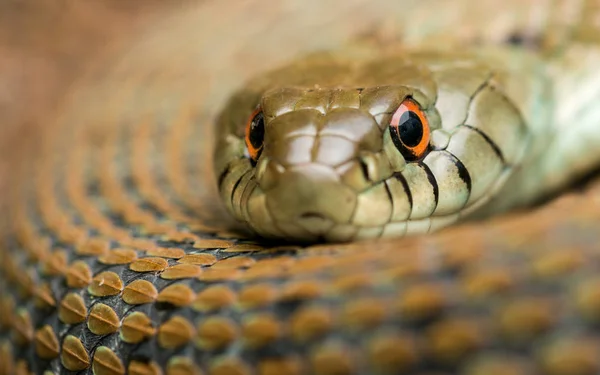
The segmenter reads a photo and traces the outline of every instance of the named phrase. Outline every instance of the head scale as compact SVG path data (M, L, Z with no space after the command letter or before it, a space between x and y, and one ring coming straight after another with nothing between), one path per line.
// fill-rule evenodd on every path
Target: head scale
M307 241L345 241L366 238L398 236L428 232L448 225L485 204L501 187L515 165L519 163L526 144L526 128L516 108L497 87L492 70L476 63L456 64L429 54L383 56L377 59L331 56L314 56L259 77L233 97L223 112L218 125L219 142L215 151L215 162L221 196L232 214L262 236Z

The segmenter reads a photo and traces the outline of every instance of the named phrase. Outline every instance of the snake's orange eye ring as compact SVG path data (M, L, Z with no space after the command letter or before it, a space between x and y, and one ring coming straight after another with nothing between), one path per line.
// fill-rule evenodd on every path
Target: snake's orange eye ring
M430 130L427 118L418 104L412 98L407 98L401 104L392 117L389 128L391 138L394 144L404 157L406 161L414 161L423 158L429 149L430 134Z
M245 140L246 145L252 164L255 165L262 152L265 132L264 116L261 108L259 106L250 116L246 125Z

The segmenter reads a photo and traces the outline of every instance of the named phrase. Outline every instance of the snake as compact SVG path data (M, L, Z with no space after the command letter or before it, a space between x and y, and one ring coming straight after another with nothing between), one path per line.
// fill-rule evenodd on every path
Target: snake
M229 2L228 13L218 2L195 3L161 16L155 25L108 51L67 89L61 102L9 156L8 181L1 208L6 212L0 226L0 374L209 374L213 375L488 374L592 375L600 373L600 286L598 248L600 188L594 173L600 162L600 28L596 25L600 7L594 0L519 4L473 4L463 9L450 2L298 2L290 0L274 7L256 2Z

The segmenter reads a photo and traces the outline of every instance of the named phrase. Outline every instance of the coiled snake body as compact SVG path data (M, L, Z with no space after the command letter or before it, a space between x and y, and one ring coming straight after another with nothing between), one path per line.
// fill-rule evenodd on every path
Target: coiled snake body
M484 222L474 221L432 234L465 217L481 218L546 199L593 170L600 161L600 81L600 33L593 27L598 5L590 1L569 5L576 15L562 25L551 23L552 16L526 30L511 24L494 43L485 37L492 11L469 39L445 40L446 27L411 36L408 19L401 46L364 42L342 48L347 15L334 13L325 5L306 2L292 21L272 21L269 30L246 28L240 35L276 36L289 41L300 29L320 37L244 51L237 38L194 40L173 47L164 41L216 28L208 16L214 4L207 2L189 15L178 16L112 64L107 74L104 61L74 87L57 117L36 142L14 157L13 184L4 202L9 218L3 227L0 257L0 374L313 374L600 374L600 260L598 256L598 183L534 210ZM236 218L261 235L292 242L266 242L230 230L216 195ZM364 20L381 20L395 8L382 2L379 13L359 1L345 6ZM334 46L336 52L320 52L288 61L299 52L307 52ZM525 40L507 42L510 32L524 32ZM214 163L208 146L211 129L215 131ZM301 246L303 242L350 242L345 244ZM232 15L224 29L241 20ZM272 70L255 63L269 59Z

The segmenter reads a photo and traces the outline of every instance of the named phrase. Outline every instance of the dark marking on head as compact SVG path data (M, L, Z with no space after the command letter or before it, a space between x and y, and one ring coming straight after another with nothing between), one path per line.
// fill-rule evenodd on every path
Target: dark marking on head
M397 172L393 174L393 177L397 179L402 185L407 195L411 209L412 212L413 203L413 199L412 194L409 188L409 186L406 180L402 174Z
M470 193L471 192L472 184L471 178L469 173L467 169L463 163L454 155L450 152L446 151L452 158L454 163L457 168L459 177L466 185L469 192Z
M433 189L434 196L435 202L435 207L437 208L438 203L439 199L439 187L436 179L431 170L427 165L423 163L419 163L419 164L423 169L426 173L428 179Z
M484 132L477 128L469 125L463 125L463 126L472 130L476 132L481 135L492 148L496 154L504 164L505 160L501 150L500 149L492 139Z

